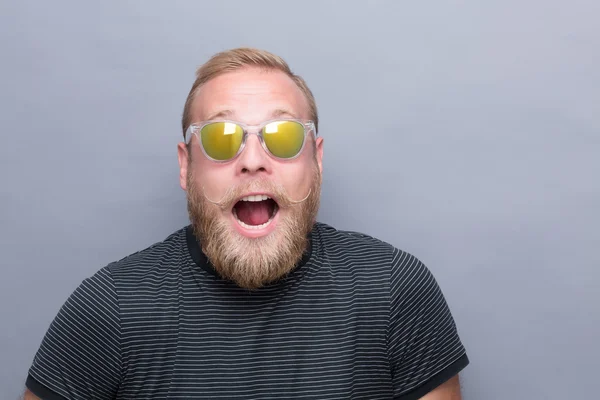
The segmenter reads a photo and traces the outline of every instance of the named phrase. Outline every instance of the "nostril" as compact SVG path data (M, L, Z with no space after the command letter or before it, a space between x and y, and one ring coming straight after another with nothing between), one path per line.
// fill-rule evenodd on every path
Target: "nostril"
M250 173L252 172L249 168L245 167L244 166L241 170L241 173ZM253 171L256 172L266 172L266 168L264 167L260 167Z

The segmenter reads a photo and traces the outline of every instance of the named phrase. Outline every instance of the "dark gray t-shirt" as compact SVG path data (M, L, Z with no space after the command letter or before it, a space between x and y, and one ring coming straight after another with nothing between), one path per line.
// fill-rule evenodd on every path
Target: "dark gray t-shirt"
M52 323L30 368L26 386L43 399L350 399L417 399L463 369L469 362L445 299L432 274L418 259L384 242L363 234L338 230L318 222L310 235L310 249L296 269L283 280L255 291L248 291L218 277L202 252L189 227L177 231L164 240L105 267L83 282L67 300Z

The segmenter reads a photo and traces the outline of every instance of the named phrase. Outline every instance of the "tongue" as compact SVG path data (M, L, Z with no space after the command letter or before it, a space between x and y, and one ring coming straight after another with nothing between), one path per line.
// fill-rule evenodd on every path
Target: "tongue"
M268 200L266 201L251 202L249 201L241 201L237 203L236 208L236 212L238 219L246 224L251 225L261 225L267 222L270 218L272 209L269 204Z

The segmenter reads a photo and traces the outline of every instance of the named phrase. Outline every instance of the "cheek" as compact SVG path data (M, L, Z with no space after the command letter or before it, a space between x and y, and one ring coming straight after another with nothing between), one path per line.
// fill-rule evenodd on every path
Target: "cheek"
M200 189L204 190L205 194L210 198L215 199L222 197L231 184L231 172L224 168L206 160L208 162L203 162L197 159L193 166L193 174L192 178L196 186Z
M308 189L311 186L313 178L313 171L311 165L299 165L291 168L287 168L282 175L282 182L289 195L293 198L301 197L305 196Z

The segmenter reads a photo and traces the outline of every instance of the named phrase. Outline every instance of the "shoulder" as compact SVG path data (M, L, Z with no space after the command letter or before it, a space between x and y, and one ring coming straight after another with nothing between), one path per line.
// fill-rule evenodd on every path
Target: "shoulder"
M368 256L368 254L384 254L391 255L395 250L394 246L373 236L357 231L345 230L341 230L327 224L320 222L316 224L316 230L322 245L324 245L325 249L331 251L341 251Z
M143 249L130 254L105 266L103 270L111 274L116 281L125 279L126 280L142 278L149 275L162 273L178 265L186 248L186 242L185 227L169 234L164 240L154 243Z
M371 266L380 264L388 269L392 285L404 286L413 284L420 278L431 277L431 272L419 258L412 254L374 236L359 231L341 230L324 223L317 223L316 228L325 254L335 260L344 259L344 261L350 259L354 262L367 263Z
M396 247L390 243L368 234L359 231L341 230L319 221L316 225L316 231L322 245L326 251L350 254L373 261L373 257L382 256L386 257L391 264L404 264L411 261L414 257L408 253Z
M81 305L89 308L102 302L110 302L113 310L117 309L119 289L125 288L130 289L147 286L148 281L156 281L156 276L167 274L176 269L180 262L182 252L185 248L185 227L168 235L165 240L153 244L142 250L132 253L121 259L110 263L101 268L91 275L83 279L67 301L67 305Z

